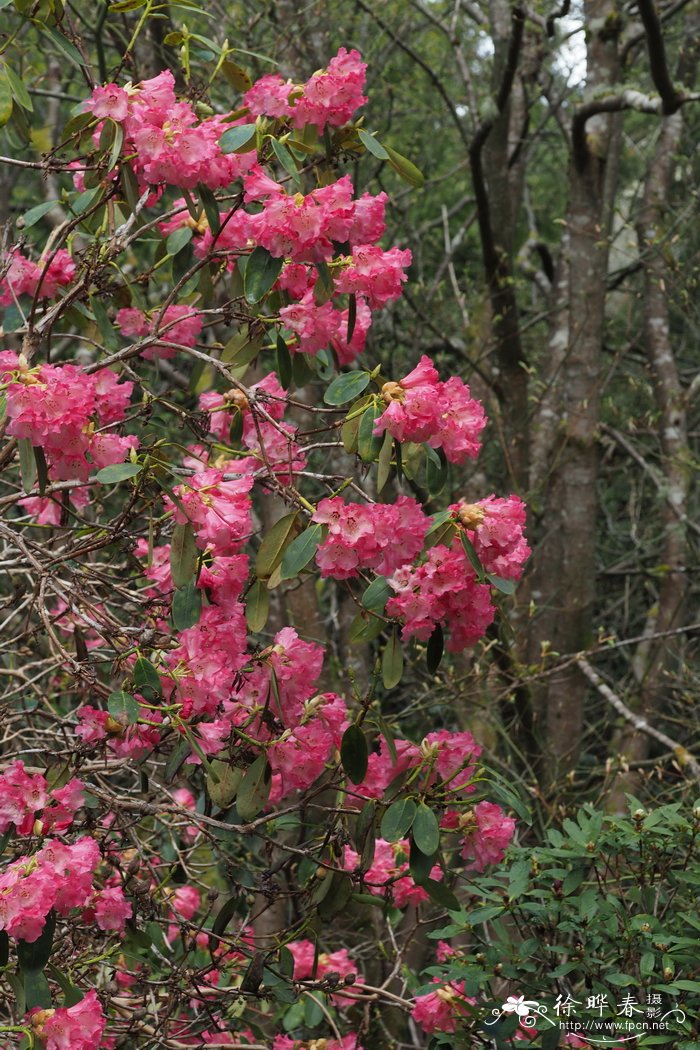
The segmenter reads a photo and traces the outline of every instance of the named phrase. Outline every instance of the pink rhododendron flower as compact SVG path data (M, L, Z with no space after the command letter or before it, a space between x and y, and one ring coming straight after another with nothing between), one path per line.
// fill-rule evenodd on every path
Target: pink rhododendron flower
M394 504L370 504L348 503L341 497L326 498L320 501L313 516L313 521L328 526L328 535L317 551L316 559L323 575L341 579L357 576L359 569L372 569L380 575L389 575L404 563L413 559L422 548L429 522L416 501L408 496L399 496ZM396 537L401 536L401 543L397 544Z
M530 553L530 549L524 537L524 529L526 521L526 506L519 497L512 495L506 498L499 498L492 495L474 504L468 504L464 501L451 507L458 521L464 526L480 560L486 571L503 578L518 580L522 574L524 564Z
M98 926L101 930L106 931L114 930L120 933L124 932L126 920L132 917L133 911L131 903L126 899L120 886L113 886L101 890L94 899L91 906Z
M169 305L162 313L156 309L148 315L133 307L120 309L117 314L116 321L124 335L138 339L154 334L162 335L166 341L188 347L195 347L202 329L202 315L185 304ZM159 358L170 358L176 355L177 349L158 343L144 349L142 356L147 359Z
M30 1023L46 1050L97 1050L101 1047L106 1020L95 990L91 988L81 1001L71 1007L45 1010L35 1009L29 1015Z
M413 880L409 873L409 844L407 839L392 843L378 837L375 841L375 854L371 865L363 874L363 882L370 893L388 898L399 908L418 904L429 899L427 892ZM360 859L359 854L346 845L343 856L343 867L348 871L354 871L357 867ZM443 877L442 869L436 863L430 873L430 878L436 881L441 881Z
M468 861L467 870L484 871L488 866L500 863L514 836L516 823L514 818L507 816L499 805L486 801L481 801L471 810L464 811L448 810L440 823L444 829L458 832L463 836L462 843L461 856Z
M211 549L218 554L234 554L251 532L249 492L253 483L252 476L244 476L228 481L224 479L224 471L208 469L190 478L175 490L179 504L174 506L168 498L165 504L173 506L173 516L176 524L185 524L189 522L194 526L196 543L202 549Z
M412 262L412 253L409 249L402 250L395 247L387 251L372 245L353 246L351 257L347 265L338 272L336 279L336 291L344 293L353 293L365 297L371 309L381 307L400 296L403 284L407 278L405 270Z
M24 257L16 248L11 254L6 273L0 280L0 305L6 306L12 304L15 299L24 294L34 297L38 291L40 298L54 298L59 288L68 285L75 275L76 267L68 251L61 248L51 256L47 267L43 261L36 263Z
M452 982L444 986L437 976L432 982L441 986L435 991L416 997L411 1014L414 1021L422 1027L425 1032L430 1033L437 1031L448 1032L455 1032L461 1019L469 1012L466 1008L470 1005L475 1005L476 1001L464 994L464 982Z

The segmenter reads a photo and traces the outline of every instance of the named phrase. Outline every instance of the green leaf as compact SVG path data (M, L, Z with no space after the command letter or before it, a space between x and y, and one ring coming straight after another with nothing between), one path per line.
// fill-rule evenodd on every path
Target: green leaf
M268 619L270 603L270 592L263 580L256 579L247 594L245 608L246 623L251 632L258 632L263 630Z
M207 792L212 801L216 805L223 809L227 808L236 796L243 777L243 770L232 766L229 762L213 759L209 762L210 768L206 783Z
M238 92L243 93L247 91L252 85L252 80L248 72L236 63L227 58L222 64L221 68L224 75L228 81Z
M9 958L9 938L6 931L2 930L0 933L0 968L4 967L8 964Z
M437 904L451 911L461 911L461 906L458 900L452 891L442 882L429 878L422 883L422 887L426 890L431 899Z
M139 715L139 703L133 696L125 691L116 691L111 693L108 698L107 705L109 713L115 720L120 722L124 725L131 725L137 722Z
M476 573L480 581L484 579L484 570L473 544L464 531L460 529L460 535L462 546L469 561Z
M168 759L165 766L164 775L165 783L170 784L174 780L184 763L191 753L190 745L187 740L183 740L177 746Z
M386 148L372 135L363 129L358 129L358 137L367 150L378 159L385 161L390 160L390 155Z
M392 435L389 431L385 431L382 444L377 461L378 466L377 473L377 493L382 492L389 478L391 472L392 458L394 443Z
M374 427L377 420L384 410L375 404L370 404L361 416L358 432L358 451L361 458L364 462L372 462L376 460L383 444L383 436L374 436Z
M223 934L230 921L236 913L240 904L240 894L238 893L226 900L218 912L212 924L212 936L218 940Z
M273 150L278 160L282 166L292 178L298 190L302 189L298 168L291 153L287 147L272 137L271 142Z
M486 574L486 579L499 591L507 595L510 595L514 593L516 588L516 582L510 579L506 579L490 574Z
M103 304L97 296L90 296L89 301L105 347L110 350L115 351L119 349L120 345L120 339L110 320L107 312Z
M284 552L281 563L281 580L293 579L301 572L314 556L319 545L324 537L324 527L320 524L312 524L291 542Z
M12 114L14 102L10 86L7 80L4 76L0 75L0 127L2 127L9 121Z
M171 576L175 587L182 587L190 581L194 576L197 568L199 553L195 543L194 531L190 522L174 525L171 544L170 559Z
M15 99L21 107L29 112L33 112L33 105L30 94L22 81L10 66L5 66L4 72L13 95Z
M22 228L27 229L34 225L45 215L57 205L58 201L46 201L32 208L21 217L21 224Z
M162 697L162 688L159 674L155 667L147 658L140 656L136 660L133 672L133 680L135 689L144 697L144 699L150 702L157 698Z
M19 454L21 478L22 478L22 486L25 493L30 493L32 490L36 481L37 473L36 461L33 446L31 442L28 438L18 438L17 443Z
M256 304L261 301L274 284L281 271L284 259L273 257L266 249L259 245L249 255L246 267L244 281L244 293L246 301L252 305Z
M446 458L444 453L441 448L439 454L427 444L425 445L426 457L425 471L426 479L426 483L429 493L434 496L439 494L445 486L448 474L448 467Z
M415 882L421 885L430 877L430 873L436 861L437 853L432 855L427 855L422 852L412 837L410 845L409 864L409 870Z
M125 463L108 465L97 472L93 479L104 484L114 484L134 477L143 471L143 465L138 463L126 462Z
M47 967L47 971L51 977L60 987L64 997L63 1006L67 1008L76 1005L84 999L84 993L68 979L64 973L57 967L49 963Z
M255 566L256 576L264 578L270 576L280 563L285 549L290 543L299 515L299 511L293 511L279 519L264 536L257 554Z
M324 402L329 405L342 405L359 396L369 383L370 377L368 372L356 370L339 375L330 385L324 394Z
M390 842L395 842L406 837L414 819L417 809L415 801L409 798L402 798L391 804L382 817L380 829L382 838Z
M350 625L348 633L348 638L351 644L360 643L366 643L371 641L379 635L384 627L385 621L379 617L368 612L360 611L356 615Z
M429 673L434 674L439 667L444 651L444 637L441 625L437 623L428 641L426 657L427 668Z
M17 940L17 955L20 968L26 973L42 971L48 962L51 954L56 923L56 915L52 909L48 914L40 936L34 941L30 943L23 940Z
M219 146L222 153L227 154L252 152L256 147L255 141L257 132L257 128L255 123L248 123L250 124L238 125L230 128L224 132L219 141Z
M382 656L382 679L385 689L393 689L400 683L403 673L404 662L402 645L398 629L394 628L385 646Z
M277 333L276 346L277 369L282 387L286 390L291 385L293 374L293 366L291 356L286 342L280 333Z
M366 774L368 766L368 748L365 736L360 727L353 723L344 732L341 743L340 754L343 767L349 778L355 785L362 782Z
M192 240L193 232L190 227L186 226L175 230L167 237L166 244L166 254L170 256L175 256Z
M390 147L385 147L389 162L394 169L404 181L415 188L423 188L425 181L424 174L409 160Z
M369 611L377 613L383 613L386 603L393 593L387 579L382 576L377 576L363 593L361 601L362 606Z
M183 631L196 625L199 621L202 609L202 592L196 585L195 579L191 578L185 585L177 589L173 597L171 612L173 625L176 631Z
M84 59L78 49L58 31L39 22L35 23L45 32L64 55L81 67L85 65Z
M433 812L428 806L421 802L418 806L412 825L412 837L421 852L427 855L432 855L438 850L440 842L440 832L437 818Z
M220 227L220 214L218 202L214 194L211 189L199 182L196 188L212 234L216 235L219 231Z
M324 920L328 920L341 913L346 907L352 895L353 889L353 884L349 876L335 871L332 878L330 889L318 906L319 917Z
M47 979L42 970L33 970L27 972L20 970L24 977L24 989L26 1010L30 1010L36 1008L48 1009L52 1006L51 994Z
M257 757L245 774L237 795L236 806L240 819L245 822L253 820L264 807L269 797L272 779L272 772L266 754Z
M48 467L44 451L42 447L34 447L34 454L36 466L38 482L39 493L42 498L45 494L46 489L48 482Z

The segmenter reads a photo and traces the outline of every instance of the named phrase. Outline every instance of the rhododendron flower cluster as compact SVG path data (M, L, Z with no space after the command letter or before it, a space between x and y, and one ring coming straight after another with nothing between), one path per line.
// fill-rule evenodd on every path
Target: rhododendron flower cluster
M438 624L449 625L448 649L458 652L479 640L493 620L495 612L489 585L478 582L476 573L461 547L456 545L451 548L439 544L429 550L425 561L417 566L405 565L395 571L388 583L396 594L387 601L387 613L404 621L403 636L428 639Z
M186 347L194 347L201 333L203 322L200 314L183 304L175 304L167 307L162 311L154 311L149 315L136 308L122 308L117 312L116 321L124 335L135 338L142 338L156 333L162 335L167 342L179 344ZM147 359L156 357L171 358L176 354L175 348L156 343L143 351L142 356Z
M480 436L487 420L481 403L472 398L468 387L457 376L440 383L437 371L428 357L424 355L416 368L398 383L388 382L383 385L381 392L387 407L375 424L375 433L379 434L387 431L399 441L428 442L433 448L443 448L447 459L451 462L459 463L478 454L481 446Z
M100 1046L106 1023L106 1019L95 990L91 989L79 1002L72 1006L55 1009L35 1009L30 1013L29 1018L32 1030L41 1040L45 1050L95 1050Z
M10 255L5 274L0 279L0 305L7 306L13 303L22 295L36 296L38 292L40 298L54 298L59 288L69 285L75 276L76 266L67 250L60 249L51 254L45 263L37 263L24 256L19 250L15 249Z
M327 538L317 551L317 562L323 576L345 579L356 576L360 568L370 568L381 575L389 575L401 565L413 559L422 548L429 522L416 501L408 496L399 496L394 504L368 504L348 503L341 496L320 500L313 516L313 522L329 526ZM396 537L401 535L401 546L396 543Z
M469 1005L475 1005L476 1000L465 995L463 982L451 982L445 986L436 976L432 982L440 986L435 991L417 997L411 1013L412 1018L427 1033L438 1031L450 1033L456 1031L460 1022L469 1012Z
M4 834L13 824L17 835L30 835L39 819L42 832L52 830L60 833L72 824L76 812L84 803L83 782L74 777L62 787L50 790L45 777L41 773L32 774L27 772L22 760L14 760L0 775L0 834Z
M252 476L243 476L226 481L223 470L207 469L193 476L188 482L175 490L178 501L173 507L174 521L179 524L191 523L194 527L197 545L203 550L210 549L220 555L235 554L251 531L249 493L253 483ZM165 503L172 505L168 498Z
M428 894L422 886L418 885L409 873L409 842L405 839L392 843L378 837L375 841L375 852L372 864L361 874L362 882L369 892L377 896L383 896L399 908L415 905L428 900ZM348 846L344 846L343 866L348 871L357 873L361 856ZM443 875L441 867L437 864L430 870L430 878L435 881L442 881Z
M263 76L245 94L244 103L253 114L290 118L297 129L309 124L316 125L320 133L327 125L338 126L347 123L356 110L368 100L362 93L365 83L366 65L357 51L341 48L325 70L318 71L304 83L298 85L275 74Z
M27 439L35 446L43 449L50 469L55 478L86 480L92 469L123 461L129 450L138 446L138 439L132 435L122 437L104 429L123 420L133 387L132 382L122 382L111 370L105 369L89 374L75 365L43 365L31 370L21 357L9 351L0 352L0 384L5 385L7 416L9 420L7 432L14 437Z
M526 521L526 506L519 497L512 495L506 498L499 498L492 495L474 504L468 504L464 501L450 508L458 521L465 529L480 561L486 571L502 578L517 580L522 574L524 564L531 551L523 535Z
M516 824L514 818L507 816L499 805L486 801L481 801L475 805L473 810L462 811L448 810L443 819L442 824L443 829L458 831L461 836L461 856L470 863L466 865L468 870L484 871L488 866L498 864L503 858L506 850L513 840Z

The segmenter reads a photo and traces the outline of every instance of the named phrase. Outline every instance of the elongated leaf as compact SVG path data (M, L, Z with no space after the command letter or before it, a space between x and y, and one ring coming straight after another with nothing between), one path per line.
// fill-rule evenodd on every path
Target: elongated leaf
M377 492L382 493L391 473L392 455L394 445L394 441L390 432L386 431L383 436L383 440L377 461Z
M484 570L476 551L471 541L462 530L460 536L463 548L469 561L476 573L479 580L483 580L484 576Z
M194 532L190 522L174 525L171 545L170 560L171 576L175 587L182 587L194 577L196 571L198 559L198 550L195 543Z
M258 579L253 584L247 594L245 611L247 626L251 632L263 631L269 615L270 599L270 592L263 580Z
M406 837L413 823L417 808L415 801L409 798L403 798L392 804L385 812L380 825L381 837L390 842L395 842Z
M386 161L390 159L389 151L372 135L361 128L358 132L358 137L367 150L378 159Z
M51 39L63 54L76 64L81 67L85 65L84 59L76 47L62 34L57 30L38 23L40 27Z
M394 629L391 634L382 654L382 679L385 689L391 689L398 685L402 678L404 665L403 650L398 629Z
M282 387L286 390L291 385L293 373L293 368L291 356L286 342L280 333L278 334L276 342L277 358L277 369Z
M181 768L191 753L191 749L187 740L183 740L177 746L166 762L164 773L164 779L167 784L172 783Z
M246 267L244 281L244 293L246 301L253 306L262 300L272 287L280 273L283 265L283 259L274 257L262 246L258 245L249 256Z
M212 925L212 937L217 940L222 936L226 928L240 906L240 896L237 894L225 901L217 914Z
M50 988L46 977L41 970L36 970L28 971L20 970L24 977L24 989L26 1009L29 1010L36 1008L48 1009L52 1006Z
M324 402L329 405L342 405L359 396L369 384L370 377L367 372L356 370L339 375L330 385L324 394Z
M37 474L36 461L32 444L30 440L26 438L19 438L17 444L19 453L20 467L23 488L25 493L30 493L32 490L36 481Z
M196 585L195 580L192 576L184 586L177 589L173 597L171 613L173 625L177 631L183 631L197 624L201 616L202 604L202 591Z
M415 188L422 188L425 182L425 178L421 171L409 160L390 147L385 147L389 162L394 169L404 181Z
M315 555L316 551L324 536L324 527L319 524L312 524L291 542L284 552L281 563L281 580L293 579L302 571Z
M149 660L144 657L139 656L134 664L133 677L134 685L137 691L149 702L158 697L162 697L162 688L159 674L154 666Z
M33 226L50 211L57 205L58 201L47 201L35 206L25 213L21 220L21 225L25 230Z
M43 448L39 447L34 447L34 454L36 466L39 492L40 496L44 496L48 482L48 466Z
M409 857L409 869L414 881L421 885L430 877L430 873L437 859L437 853L431 855L427 855L422 852L417 845L412 836Z
M220 215L218 202L212 190L203 184L198 183L196 188L209 225L212 232L215 236L219 232L220 226Z
M298 191L302 189L298 168L290 151L284 144L272 138L271 143L276 156L282 166L292 178Z
M186 226L175 230L167 237L166 244L166 253L170 256L176 256L185 246L191 242L193 234L191 227Z
M428 641L426 660L428 672L432 674L436 672L441 662L444 650L444 637L441 625L437 624L434 629Z
M366 462L372 462L377 459L383 443L383 436L374 436L374 430L375 422L382 413L383 409L374 404L370 404L361 416L358 432L358 451L362 460Z
M345 731L342 738L340 752L342 765L350 780L355 784L361 783L366 774L368 766L368 748L366 738L360 727L353 723Z
M452 891L442 882L429 878L421 884L431 898L435 903L452 911L459 911L461 906L458 900Z
M236 806L240 819L245 822L253 820L264 807L269 797L271 785L272 772L266 755L262 754L256 758L245 774L237 795Z
M4 126L10 119L13 109L14 102L12 92L9 84L5 76L0 73L0 127Z
M17 940L17 955L20 968L26 973L42 971L48 962L51 954L56 923L56 915L52 909L47 915L42 932L36 940L30 943L22 940Z
M281 517L265 535L263 539L257 554L255 567L256 575L263 578L270 576L275 569L280 563L285 549L291 541L299 514L298 510Z
M4 71L10 88L15 99L20 106L29 112L33 112L33 105L30 94L23 82L10 66L6 65Z
M124 691L114 691L108 698L107 705L109 713L115 720L120 722L125 725L129 725L133 724L138 720L139 714L139 703L132 695Z
M210 771L207 778L206 786L208 794L214 804L223 809L227 808L236 796L243 777L243 769L231 766L230 763L214 759L210 761Z
M427 855L432 855L437 851L440 841L440 832L437 818L431 809L424 803L419 803L412 825L412 837L420 851Z
M136 463L126 462L119 464L112 464L105 467L98 471L94 478L94 480L104 484L115 484L134 477L143 471L143 465Z
M378 576L372 582L366 589L362 596L361 603L364 608L375 613L382 613L389 598L393 593L386 577Z
M224 75L230 84L240 93L246 92L252 85L252 80L248 72L236 63L227 58L222 64L221 68Z
M219 140L219 146L222 153L227 154L252 152L256 147L256 136L257 132L256 123L237 125L226 130Z
M487 579L496 589L505 594L510 595L514 593L516 588L516 582L510 579L506 579L492 574L487 574Z

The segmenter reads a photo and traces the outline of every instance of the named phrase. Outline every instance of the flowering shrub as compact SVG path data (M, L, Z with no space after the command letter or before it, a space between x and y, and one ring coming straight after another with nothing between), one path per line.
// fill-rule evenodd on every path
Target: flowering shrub
M525 507L516 495L436 505L447 467L478 456L485 413L459 376L442 380L427 356L405 378L391 379L369 360L373 316L401 295L412 262L410 249L383 245L387 193L358 195L342 165L368 148L369 133L360 125L366 67L357 51L344 49L300 85L266 74L218 113L167 70L150 79L96 84L73 115L53 159L67 218L50 234L27 213L30 238L9 247L0 278L6 346L0 354L6 467L13 476L0 535L27 594L20 605L31 704L23 694L15 714L22 738L19 758L5 753L0 771L0 941L10 993L0 1011L4 1045L58 1050L142 1046L272 1046L274 1050L359 1050L373 1046L373 1011L391 1008L429 1032L454 1031L474 1014L465 982L448 982L416 999L372 980L373 963L335 940L333 919L351 909L360 926L379 910L392 931L411 914L424 924L446 908L458 912L465 878L499 866L516 834L512 792L486 777L473 735L450 726L401 736L386 725L381 704L401 682L405 656L436 673L444 646L457 653L481 640L526 563ZM357 608L349 636L379 659L365 687L335 671L331 644L290 608L314 580L322 605L341 593ZM392 149L391 164L416 185L417 169ZM219 66L237 75L225 45Z

